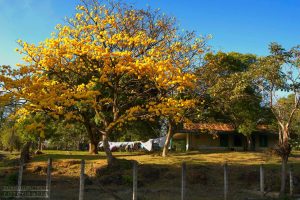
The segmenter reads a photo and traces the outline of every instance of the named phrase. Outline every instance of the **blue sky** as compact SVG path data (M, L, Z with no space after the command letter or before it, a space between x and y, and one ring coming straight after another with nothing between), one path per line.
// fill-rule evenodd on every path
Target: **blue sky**
M267 45L271 42L276 41L288 48L295 45L300 44L300 28L299 24L300 14L300 0L192 0L126 0L133 3L138 7L144 7L148 5L153 8L160 8L162 12L176 17L182 28L186 30L194 30L200 35L212 34L213 38L209 43L215 51L236 51L244 53L254 53L260 55L266 55L268 52ZM64 17L72 15L75 11L75 6L80 2L77 0L0 0L0 65L5 64L13 65L20 62L20 56L14 50L17 46L16 41L19 39L32 43L37 43L50 36L53 31L56 24L64 22Z

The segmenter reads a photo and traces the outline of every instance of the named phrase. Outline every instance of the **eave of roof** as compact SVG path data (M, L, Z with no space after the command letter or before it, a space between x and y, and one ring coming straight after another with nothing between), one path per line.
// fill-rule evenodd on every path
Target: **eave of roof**
M229 132L233 132L236 130L234 126L232 124L222 123L185 123L184 126L184 130L189 131L212 131ZM256 129L256 131L273 132L274 132L273 130L268 127L268 125L258 125Z

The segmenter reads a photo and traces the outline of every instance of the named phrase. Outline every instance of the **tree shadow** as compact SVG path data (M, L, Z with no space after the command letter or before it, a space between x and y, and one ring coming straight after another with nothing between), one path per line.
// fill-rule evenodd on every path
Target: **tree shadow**
M34 156L31 162L39 162L46 161L49 159L47 158L52 158L54 160L60 160L71 159L82 160L80 159L89 160L93 160L106 159L106 156L102 155L71 155L61 154L57 154L53 153L55 154L43 154Z

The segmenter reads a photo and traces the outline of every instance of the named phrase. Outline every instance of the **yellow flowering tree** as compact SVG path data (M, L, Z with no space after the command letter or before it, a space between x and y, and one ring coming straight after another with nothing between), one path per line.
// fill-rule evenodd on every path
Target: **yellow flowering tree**
M27 101L24 108L29 112L45 111L54 118L79 121L84 124L91 139L101 135L109 165L113 163L114 159L109 148L108 140L111 133L121 129L125 123L142 118L148 118L153 116L153 112L163 114L164 110L173 109L174 104L170 91L176 92L176 97L187 88L194 86L194 76L191 69L198 63L193 61L202 54L204 43L203 39L196 39L194 34L179 32L174 19L152 10L141 10L135 9L129 5L108 1L105 6L94 1L90 3L84 3L77 7L77 12L74 17L68 19L66 25L57 25L57 31L48 39L36 45L18 41L21 47L18 51L24 55L25 64L19 64L16 70L6 70L8 80L6 80L6 89L11 91L19 98ZM175 108L177 103L184 104L180 97L175 103Z

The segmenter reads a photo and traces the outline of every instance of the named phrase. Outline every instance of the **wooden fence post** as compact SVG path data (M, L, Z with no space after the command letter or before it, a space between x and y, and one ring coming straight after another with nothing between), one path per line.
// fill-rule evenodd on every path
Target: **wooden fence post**
M186 191L186 164L184 161L182 164L182 172L181 183L182 181L181 190L181 200L184 200L185 199Z
M132 199L135 200L137 200L137 163L135 160L133 163L133 195Z
M293 167L294 166L290 165L289 172L289 178L290 192L290 196L294 195L293 194L294 187L293 182Z
M264 197L264 171L263 164L261 164L260 167L260 189L261 197Z
M80 177L80 181L79 196L79 200L83 200L84 198L84 187L85 179L84 175L85 169L85 160L82 159L81 162L81 166Z
M50 194L51 196L51 178L52 162L52 158L48 158L48 162L47 173L46 188L46 198L50 199L51 198Z
M228 166L227 161L224 165L224 200L228 200L228 168L227 170Z
M24 160L21 156L20 161L20 163L18 177L18 184L17 193L17 197L20 197L21 193L22 182L22 178L24 166Z

